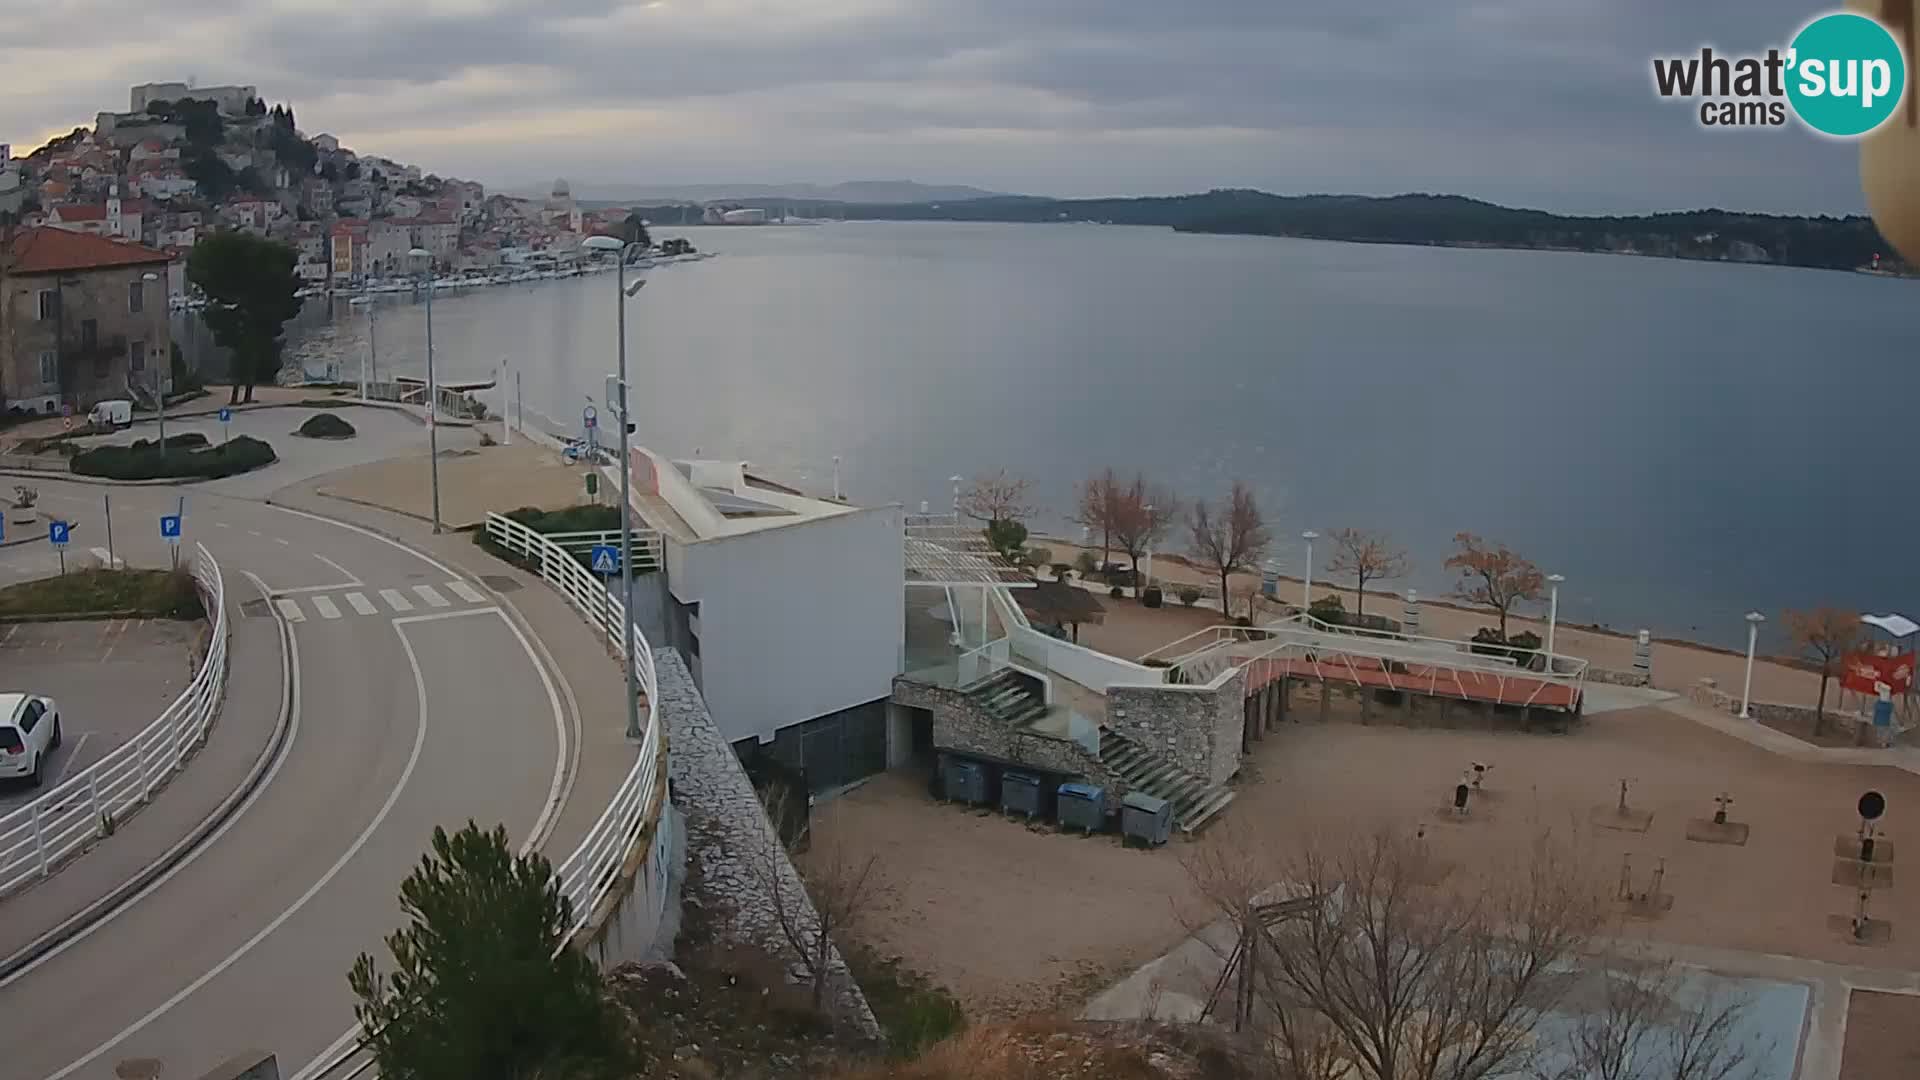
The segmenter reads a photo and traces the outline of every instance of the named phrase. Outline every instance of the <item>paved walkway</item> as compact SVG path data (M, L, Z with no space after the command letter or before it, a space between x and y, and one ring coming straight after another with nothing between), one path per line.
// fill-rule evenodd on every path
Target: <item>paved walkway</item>
M1753 720L1746 720L1698 705L1682 697L1657 703L1658 708L1773 753L1799 761L1822 764L1885 766L1920 775L1920 747L1901 745L1888 748L1860 747L1823 747L1812 745Z

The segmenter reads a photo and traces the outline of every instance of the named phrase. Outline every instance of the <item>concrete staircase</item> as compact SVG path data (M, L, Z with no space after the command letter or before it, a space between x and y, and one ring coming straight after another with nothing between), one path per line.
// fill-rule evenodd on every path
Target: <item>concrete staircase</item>
M1048 710L1037 685L1028 677L1011 668L1005 668L968 690L969 696L991 715L1012 726L1022 727L1045 715Z
M1165 761L1141 745L1110 729L1102 729L1099 754L1102 762L1127 781L1131 788L1171 802L1175 824L1182 830L1189 833L1196 832L1234 800L1236 793L1223 785L1213 785Z

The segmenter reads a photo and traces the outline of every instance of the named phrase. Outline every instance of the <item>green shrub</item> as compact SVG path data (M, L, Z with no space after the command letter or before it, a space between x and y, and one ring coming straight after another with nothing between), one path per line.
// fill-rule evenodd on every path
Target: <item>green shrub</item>
M183 448L165 451L150 440L141 440L130 446L100 446L77 453L72 460L72 471L78 474L118 480L221 478L263 467L278 459L270 444L243 434L224 444L196 450Z
M1309 603L1308 614L1312 617L1330 625L1341 625L1347 620L1343 600L1336 594L1329 594Z
M1183 586L1178 591L1178 596L1181 602L1189 608L1193 607L1202 596L1201 590L1192 586Z
M1011 520L996 520L989 523L984 531L985 538L991 547L1003 557L1011 561L1017 561L1023 551L1028 535L1027 527L1020 522Z
M0 588L0 615L25 616L60 614L98 614L135 612L151 618L196 619L204 616L203 604L190 573L183 568L175 570L153 569L87 569Z
M350 423L341 417L330 413L320 413L310 417L300 425L294 434L307 438L340 439L353 437L357 432Z
M1141 597L1142 603L1149 608L1161 608L1164 599L1162 589L1158 586L1149 586L1142 590Z
M198 449L210 445L208 439L204 434L196 432L188 432L166 437L163 444L170 449Z
M1037 568L1050 564L1053 560L1053 554L1050 548L1036 546L1027 548L1023 556L1027 565Z
M1110 588L1109 597L1118 599L1125 597L1125 591L1123 586L1115 585Z
M1094 574L1098 568L1098 560L1090 552L1082 551L1076 557L1074 565L1084 580Z

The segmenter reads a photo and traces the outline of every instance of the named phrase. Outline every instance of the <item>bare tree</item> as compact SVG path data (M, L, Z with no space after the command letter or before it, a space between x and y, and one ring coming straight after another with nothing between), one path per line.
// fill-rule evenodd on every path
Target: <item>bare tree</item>
M1803 655L1819 662L1821 678L1814 730L1815 735L1823 734L1825 727L1824 704L1830 679L1844 656L1858 647L1865 634L1857 614L1835 607L1825 607L1807 611L1789 610L1783 614L1790 638Z
M1382 830L1342 843L1313 848L1281 864L1265 892L1250 893L1261 859L1218 855L1188 865L1198 890L1257 943L1248 953L1261 1000L1254 1010L1280 1075L1320 1080L1479 1080L1528 1074L1541 1059L1537 1034L1565 991L1563 973L1599 927L1603 893L1568 847L1549 832L1538 835L1523 857L1468 878L1431 859L1423 842Z
M1034 509L1030 501L1031 481L1003 469L991 474L981 474L974 477L962 491L959 503L962 514L989 524L1000 522L1023 522L1034 514Z
M1408 560L1405 551L1392 545L1384 534L1360 529L1345 528L1334 531L1331 537L1335 551L1326 568L1330 575L1351 575L1355 578L1357 597L1355 616L1364 615L1364 603L1368 581L1397 579L1407 574Z
M1179 503L1173 493L1165 489L1149 490L1143 475L1137 474L1131 483L1115 492L1112 517L1112 534L1115 545L1129 557L1130 568L1137 570L1139 561L1146 551L1163 536L1177 516Z
M749 874L770 899L773 919L781 941L801 963L810 981L813 1007L823 1010L826 985L836 956L835 937L853 929L890 891L878 868L878 856L856 857L837 839L821 848L809 847L804 870L790 860L778 838L793 834L800 823L793 820L804 800L790 799L778 784L762 796L774 840L749 853L744 863Z
M1104 566L1110 551L1116 499L1120 488L1113 469L1109 468L1094 474L1081 484L1077 492L1076 508L1070 519L1096 533L1102 538L1101 562Z
M1461 575L1454 594L1459 598L1491 609L1498 614L1500 637L1506 638L1509 614L1514 605L1521 601L1538 601L1545 584L1544 576L1534 564L1512 552L1503 545L1491 546L1472 533L1462 532L1454 537L1458 550L1443 565Z
M1270 535L1264 524L1254 496L1241 482L1235 481L1224 504L1216 510L1204 500L1195 500L1189 519L1191 552L1219 576L1223 615L1232 618L1230 576L1248 570L1264 555L1270 542Z
M1564 1035L1564 1051L1535 1069L1536 1080L1745 1080L1759 1076L1758 1058L1766 1051L1754 1038L1740 1038L1740 1022L1750 1003L1745 997L1711 988L1678 964L1644 947L1629 945L1605 950L1585 967L1580 984L1569 993L1573 1021Z

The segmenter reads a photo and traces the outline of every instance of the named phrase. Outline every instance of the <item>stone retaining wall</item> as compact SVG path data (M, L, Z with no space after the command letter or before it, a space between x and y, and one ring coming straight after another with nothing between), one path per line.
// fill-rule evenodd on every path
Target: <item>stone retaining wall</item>
M1078 777L1105 788L1109 812L1117 809L1120 798L1130 789L1123 778L1105 766L1097 756L1075 742L1016 729L982 709L970 695L960 691L926 684L901 676L894 679L892 700L897 704L929 710L935 748L1020 763L1059 774Z
M780 894L802 909L798 914L808 927L818 927L818 918L799 876L788 859L737 756L718 731L680 655L664 647L655 651L657 709L667 726L671 788L675 807L687 817L687 849L700 858L705 883L732 905L735 916L721 933L798 963L778 924L776 900L752 869L770 856L776 859ZM829 965L827 1004L834 1023L846 1032L878 1042L884 1036L862 992L836 947Z
M1815 708L1777 703L1754 701L1748 704L1752 719L1762 723L1811 725L1816 721ZM1718 688L1716 681L1709 677L1700 679L1688 689L1687 698L1695 704L1738 717L1741 712L1740 696ZM1880 732L1855 714L1829 710L1825 716L1829 729L1845 731L1849 725L1854 729L1856 746L1882 746Z
M1635 671L1619 671L1594 667L1589 667L1586 672L1587 681L1595 683L1645 688L1651 685L1650 673Z
M1181 685L1115 685L1108 687L1107 723L1111 728L1185 771L1212 784L1223 784L1239 771L1244 723L1245 671L1237 668L1220 686L1207 688Z

